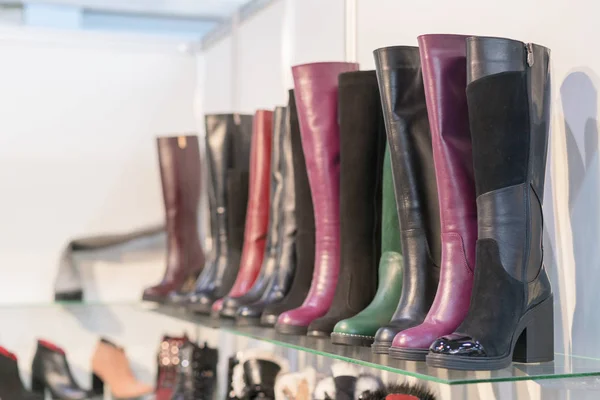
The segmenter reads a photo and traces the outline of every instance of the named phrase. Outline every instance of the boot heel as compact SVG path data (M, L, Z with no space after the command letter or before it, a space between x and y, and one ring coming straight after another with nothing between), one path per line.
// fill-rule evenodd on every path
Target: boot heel
M95 395L103 395L104 393L104 384L103 380L94 373L92 375L92 390Z
M531 311L532 314L524 330L519 337L515 346L513 354L513 362L534 363L554 361L554 329L553 306L553 297L551 296Z
M43 396L45 392L45 386L43 382L35 377L36 376L32 376L31 385L31 391L35 393L40 394Z

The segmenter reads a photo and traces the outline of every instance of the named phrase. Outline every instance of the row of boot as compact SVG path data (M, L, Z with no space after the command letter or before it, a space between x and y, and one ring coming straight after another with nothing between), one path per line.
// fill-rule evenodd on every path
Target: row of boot
M140 398L153 392L154 388L137 380L131 369L123 348L104 338L97 343L92 359L91 389L86 389L76 381L69 364L65 351L56 345L46 340L38 340L36 351L32 365L31 390L27 390L23 384L19 372L17 355L1 347L0 348L0 398L7 400L43 400L47 392L53 399L62 400L79 400L103 398L105 383L110 386L113 398L123 399L135 399Z
M200 162L196 137L159 138L159 151L169 234L168 263L164 281L144 292L144 299L179 304L194 312L236 318L237 323L275 326L280 333L328 337L336 344L372 346L373 351L401 359L428 362L429 366L473 370L500 369L516 362L540 362L553 360L553 301L549 278L544 268L542 242L544 181L548 139L550 91L549 49L511 39L454 35L420 35L419 47L399 46L374 50L376 71L359 71L355 63L312 63L293 67L294 88L287 107L248 115L207 115L206 143L212 250L205 264L197 236L197 206L200 189ZM197 280L185 288L188 278Z

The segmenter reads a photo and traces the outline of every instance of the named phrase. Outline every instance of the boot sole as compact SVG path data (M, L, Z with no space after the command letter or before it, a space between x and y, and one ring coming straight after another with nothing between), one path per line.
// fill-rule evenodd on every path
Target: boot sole
M142 299L144 301L152 302L162 304L166 304L167 302L167 297L165 296L155 296L143 294Z
M428 349L415 349L399 348L391 347L389 350L389 356L394 359L397 359L409 361L425 361L428 354Z
M375 342L371 345L372 352L376 354L389 354L389 350L392 344L391 342L377 342L373 341Z
M276 331L283 334L294 335L306 335L308 327L306 326L300 326L284 324L276 324L275 327Z
M235 324L238 326L259 326L260 324L260 317L245 317L237 316L235 320Z
M330 333L316 330L312 330L307 332L307 336L321 339L326 338L330 338Z
M544 313L553 312L553 296L550 297L524 314L519 320L517 327L511 339L510 352L506 355L494 357L470 357L429 353L426 358L427 365L433 367L460 370L496 370L508 367L512 362L535 363L554 361L554 352L553 345L550 352L546 349L532 349L542 340L533 337L541 335L553 335L553 332L544 332L543 329L536 330L532 323L539 314L541 319L545 318ZM532 354L526 354L522 357L514 354L515 347L519 338L527 327L533 328L532 339L527 341L531 348Z
M372 336L361 335L349 334L337 332L333 332L331 335L331 341L333 344L342 345L355 346L368 347L372 345L374 341L374 337Z
M270 327L274 327L277 321L278 317L278 315L264 315L264 313L262 317L261 315L260 324L263 326Z
M200 314L211 314L212 310L212 304L201 304L189 303L186 308L189 311L193 313Z

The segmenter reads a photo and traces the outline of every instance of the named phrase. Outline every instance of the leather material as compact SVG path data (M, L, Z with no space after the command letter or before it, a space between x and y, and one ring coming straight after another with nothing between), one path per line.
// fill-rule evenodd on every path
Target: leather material
M339 230L339 158L340 142L337 118L337 95L338 77L340 73L358 70L358 65L353 63L316 63L296 66L292 68L303 147L314 209L316 231L315 236L315 266L310 291L301 307L281 314L278 319L278 325L308 326L313 320L322 316L327 312L332 302L339 272L340 241Z
M335 326L340 320L354 316L365 308L372 301L377 289L377 279L381 245L381 206L383 162L385 151L386 136L376 71L356 71L340 74L338 82L338 114L340 137L340 271L333 301L329 311L322 317L312 322L308 329L308 335L329 336Z
M243 365L245 388L241 398L245 400L261 399L270 400L268 399L275 400L275 380L281 369L280 365L272 361L253 358L245 361Z
M403 331L396 335L391 346L395 348L422 349L426 351L436 338L452 332L461 324L468 310L471 296L475 263L475 248L477 237L477 211L471 139L468 116L466 91L466 35L423 35L418 38L431 133L440 211L442 251L440 269L440 281L434 302L423 323L417 326Z
M156 359L157 365L155 400L171 400L177 380L177 373L180 367L180 350L185 344L189 342L187 336L177 337L163 336Z
M380 259L377 291L371 303L363 310L354 317L337 322L332 334L332 341L338 343L336 335L340 335L339 341L347 341L348 337L360 337L361 340L353 341L362 344L373 340L376 332L381 326L389 323L398 304L402 289L402 274L403 258L401 254L400 230L395 197L389 146L387 146L385 154L383 172L382 207L382 254Z
M196 282L194 292L188 300L190 310L205 313L210 313L212 303L226 295L233 285L239 266L242 249L248 189L250 146L252 135L253 117L248 115L232 114L206 115L206 152L211 182L209 186L209 205L211 216L211 221L214 225L215 238L214 243L216 257L200 276Z
M440 236L440 215L438 199L431 138L420 62L419 49L415 47L400 46L379 49L374 52L389 146L390 148L404 259L402 296L390 323L377 331L373 351L385 352L398 332L415 326L423 322L434 299L439 279L439 270L441 251Z
M193 283L200 273L204 265L205 260L198 233L198 204L200 199L201 181L201 170L199 149L197 136L181 136L177 137L161 137L157 139L157 143L166 218L167 244L167 264L163 279L159 284L144 290L143 299L153 301L165 301L170 291L182 289L190 291L193 287ZM183 289L184 284L189 287Z
M269 178L271 173L273 124L273 111L259 110L255 113L251 149L249 191L245 226L244 245L239 270L234 285L222 303L221 314L232 318L242 302L238 299L247 293L255 282L261 268L265 254L269 221L269 199L270 187ZM218 307L213 306L213 311L218 311Z
M507 84L493 81L511 74L525 74L525 90L515 84L510 93L512 101L526 102L528 106L525 125L529 128L524 132L515 129L494 133L501 135L501 140L508 141L515 135L525 135L528 153L523 163L526 170L525 181L517 185L503 187L481 194L477 199L479 218L478 224L479 232L478 248L486 246L496 250L491 256L498 257L499 269L513 281L512 285L519 288L519 293L510 295L510 301L516 297L520 300L513 309L504 313L518 319L545 300L551 299L552 293L549 280L543 264L543 225L542 202L549 123L550 82L549 63L549 50L541 46L523 43L501 38L471 37L467 41L467 54L469 75L471 80L467 92L468 96L495 96L492 90L506 90ZM480 320L490 311L491 301L475 304L474 299L483 298L497 285L497 279L476 279L473 290L471 307L465 320L453 335L446 335L435 342L429 350L437 356L480 358L511 350L506 344L514 340L516 324L505 319L493 318L497 314L492 312L489 323L503 328L501 333L496 332L493 338L477 333ZM486 129L481 128L480 115L471 111L470 116L473 137L485 142ZM483 109L487 114L510 118L504 114L509 107L500 105L498 110ZM475 169L486 171L485 158L475 163ZM503 122L504 126L521 126L513 121ZM492 267L480 264L479 253L477 270ZM504 154L500 154L508 163L515 162ZM475 98L469 98L469 106L477 104ZM490 93L480 94L476 92L487 88ZM507 303L498 295L495 302ZM475 346L487 343L481 351ZM514 110L513 115L521 117L520 113ZM482 173L480 180L487 179Z
M266 307L261 317L261 324L271 326L275 325L277 319L281 313L301 306L307 295L311 285L315 261L315 229L314 212L300 132L297 109L295 99L294 91L290 89L288 107L291 151L293 170L287 168L283 181L286 186L285 193L289 196L293 184L294 199L293 203L295 211L292 215L285 214L284 229L289 235L293 229L291 221L295 220L296 230L294 252L287 253L287 245L283 244L280 264L287 265L285 260L290 259L290 263L295 259L296 266L293 275L290 289L286 296L280 301L275 301ZM285 199L286 209L292 206ZM289 172L293 172L293 177L288 176Z
M273 272L264 271L264 289L258 286L258 281L248 294L262 292L260 298L249 304L241 306L237 312L237 316L245 318L260 318L267 305L282 301L290 289L296 268L296 236L297 230L294 179L294 167L292 159L291 126L289 107L284 108L278 107L275 112L272 156L270 216L269 225L269 244L266 251L274 253Z
M92 397L93 393L84 389L75 381L66 357L64 351L49 343L38 341L36 352L32 364L32 390L43 394L44 389L50 392L52 398L68 400L83 400Z
M43 394L30 392L25 389L21 380L16 356L3 348L0 348L0 398L8 400L43 400L44 398Z

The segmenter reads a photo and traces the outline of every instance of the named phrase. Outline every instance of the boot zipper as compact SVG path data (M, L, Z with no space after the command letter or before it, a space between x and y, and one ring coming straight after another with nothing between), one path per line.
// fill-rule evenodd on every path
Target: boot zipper
M527 54L527 63L530 67L533 66L534 62L534 58L533 47L532 43L527 43L525 46Z

